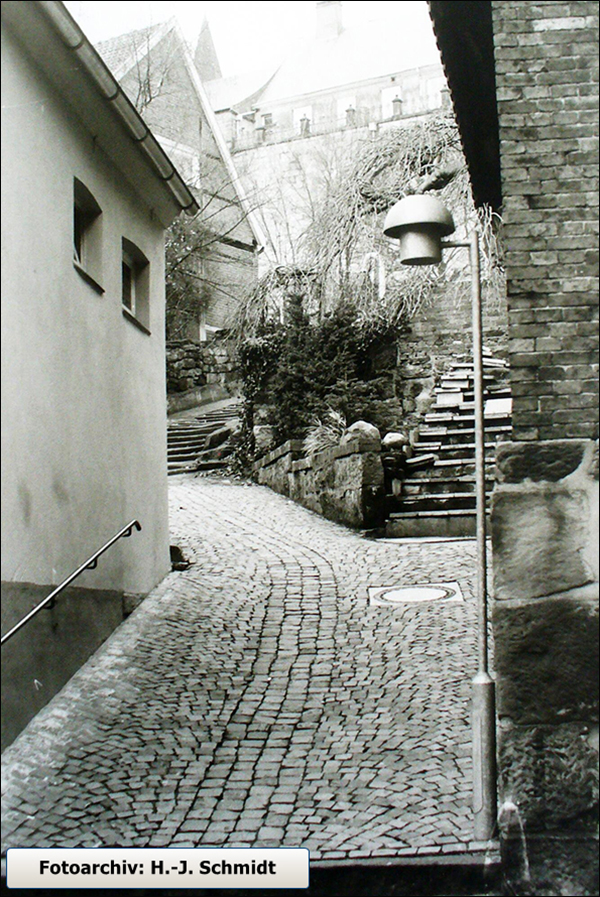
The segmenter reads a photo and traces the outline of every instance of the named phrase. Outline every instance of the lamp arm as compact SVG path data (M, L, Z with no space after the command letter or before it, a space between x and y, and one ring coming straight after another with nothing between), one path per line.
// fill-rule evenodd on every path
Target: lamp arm
M468 241L447 241L445 240L440 243L442 249L447 248L471 248L472 244L470 240Z

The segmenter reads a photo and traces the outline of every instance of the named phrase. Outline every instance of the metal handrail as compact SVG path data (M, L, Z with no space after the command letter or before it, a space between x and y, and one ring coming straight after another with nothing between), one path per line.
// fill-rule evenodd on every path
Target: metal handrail
M89 558L57 587L39 604L34 608L0 639L0 645L4 645L7 641L41 610L55 599L57 595L61 592L78 576L87 569L94 569L97 565L98 558L119 539L131 536L134 528L139 532L142 528L138 520L134 519L128 525L124 527L103 546Z

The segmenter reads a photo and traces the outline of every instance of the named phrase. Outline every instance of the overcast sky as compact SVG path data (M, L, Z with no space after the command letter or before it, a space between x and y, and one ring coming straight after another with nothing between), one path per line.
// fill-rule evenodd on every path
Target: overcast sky
M176 2L119 2L95 0L76 0L65 4L93 43L139 28L165 21L173 16L177 17L190 44L194 45L204 17L208 18L223 73L226 76L278 64L299 41L314 34L316 3L311 0L290 0L258 2L226 2L222 0L185 0ZM388 20L391 27L410 29L411 39L422 48L422 65L437 63L439 59L429 19L426 2L383 0L379 3L372 0L345 0L343 4L344 23L349 28L370 19Z

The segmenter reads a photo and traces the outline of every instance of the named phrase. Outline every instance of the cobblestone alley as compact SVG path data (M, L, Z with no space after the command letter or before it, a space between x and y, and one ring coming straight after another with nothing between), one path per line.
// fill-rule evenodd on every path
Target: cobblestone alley
M471 833L470 681L475 671L475 544L469 541L404 544L367 539L321 518L262 487L224 479L177 476L170 481L172 539L194 563L186 571L171 573L4 753L3 847L155 846L308 847L314 860L450 853L468 850ZM458 581L465 601L441 600L393 606L370 603L369 588Z

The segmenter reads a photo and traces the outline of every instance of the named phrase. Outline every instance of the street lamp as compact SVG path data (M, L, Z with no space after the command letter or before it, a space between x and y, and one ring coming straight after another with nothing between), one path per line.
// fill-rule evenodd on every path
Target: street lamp
M443 248L468 248L471 271L472 320L473 340L476 496L477 570L477 621L478 669L473 681L473 713L472 717L474 834L477 841L488 841L494 836L496 822L496 757L494 684L488 670L488 621L486 531L482 329L479 247L477 232L473 232L466 242L453 242L441 240L454 232L455 227L452 215L438 199L426 195L412 195L404 198L391 207L386 217L383 231L386 236L399 240L401 262L406 265L428 265L440 263Z

